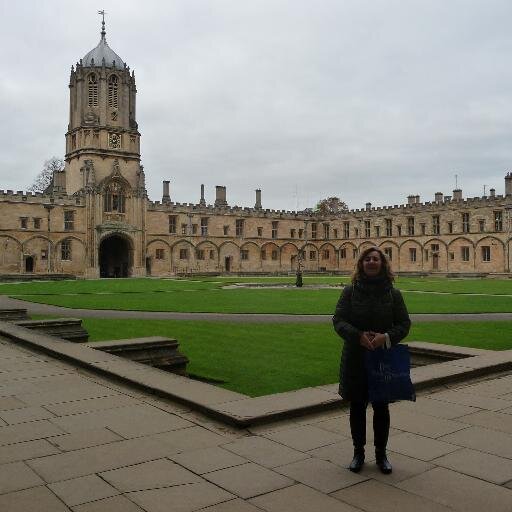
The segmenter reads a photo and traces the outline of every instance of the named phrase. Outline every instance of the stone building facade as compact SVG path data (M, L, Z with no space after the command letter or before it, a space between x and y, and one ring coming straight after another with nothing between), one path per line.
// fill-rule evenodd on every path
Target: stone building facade
M511 266L511 243L512 174L505 175L504 195L497 195L492 188L489 196L464 199L459 188L450 197L438 192L431 202L421 202L419 196L409 196L406 204L374 208L370 205L335 216L321 216L312 212L295 212L263 209L261 191L257 189L254 208L228 206L225 186L217 186L214 205L206 205L203 185L199 203L182 204L171 201L168 181L163 181L162 201L149 201L145 187L145 175L140 160L140 136L136 119L136 85L134 73L108 45L103 23L99 44L71 69L69 125L66 134L65 171L55 173L51 194L0 191L0 274L31 274L66 273L82 277L171 276L179 273L232 272L294 272L299 266L307 271L351 271L360 251L369 245L382 247L397 272L429 272L473 274L509 273Z

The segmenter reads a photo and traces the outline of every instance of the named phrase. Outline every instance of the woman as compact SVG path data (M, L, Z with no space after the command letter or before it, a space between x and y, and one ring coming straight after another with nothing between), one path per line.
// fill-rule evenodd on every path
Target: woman
M368 392L365 362L365 352L383 347L388 348L398 343L407 336L410 328L410 319L401 294L393 285L394 278L385 255L379 248L371 247L362 252L357 262L351 285L345 287L337 304L333 320L334 329L344 340L340 376L340 395L350 403L350 425L354 448L354 457L348 468L355 473L359 472L364 464L366 437L366 410L368 403ZM373 403L373 422L376 463L382 473L388 474L392 472L392 467L387 458L386 451L390 422L388 403Z

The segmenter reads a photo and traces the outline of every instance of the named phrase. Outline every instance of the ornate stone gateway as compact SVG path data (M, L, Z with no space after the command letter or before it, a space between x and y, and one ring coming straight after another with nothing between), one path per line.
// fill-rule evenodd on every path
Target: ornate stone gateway
M120 235L110 235L102 240L100 244L99 253L100 277L117 278L132 276L133 256L133 248L130 240Z

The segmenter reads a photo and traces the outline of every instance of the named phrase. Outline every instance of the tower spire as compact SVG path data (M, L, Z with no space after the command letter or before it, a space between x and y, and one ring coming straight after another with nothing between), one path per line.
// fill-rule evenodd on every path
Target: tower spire
M104 39L105 39L106 34L105 27L105 17L106 11L104 10L100 10L99 9L98 14L102 15L102 23L101 38Z

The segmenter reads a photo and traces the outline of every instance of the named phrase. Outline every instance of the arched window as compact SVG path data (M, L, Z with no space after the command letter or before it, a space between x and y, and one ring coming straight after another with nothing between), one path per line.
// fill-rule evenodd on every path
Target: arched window
M108 107L118 109L118 77L115 75L110 75L108 82Z
M110 183L105 190L104 203L104 211L109 212L125 213L125 194L123 188L119 182L115 181Z
M91 73L88 77L88 107L98 106L98 86L97 77L95 73Z

